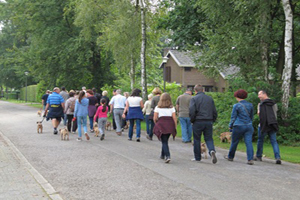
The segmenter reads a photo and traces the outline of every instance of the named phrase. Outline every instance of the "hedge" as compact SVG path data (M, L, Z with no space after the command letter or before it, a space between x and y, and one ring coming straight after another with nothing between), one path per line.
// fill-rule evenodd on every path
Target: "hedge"
M34 102L38 102L37 95L37 85L29 85L31 86L27 86L27 101ZM20 100L26 100L26 87L24 87L20 89Z

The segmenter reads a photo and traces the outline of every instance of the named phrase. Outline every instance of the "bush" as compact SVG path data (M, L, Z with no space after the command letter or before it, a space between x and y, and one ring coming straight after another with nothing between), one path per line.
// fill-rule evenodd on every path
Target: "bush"
M27 86L27 101L33 102L37 102L37 85L29 85L31 86ZM24 88L21 88L20 93L20 99L22 100L26 100L26 87L22 87Z

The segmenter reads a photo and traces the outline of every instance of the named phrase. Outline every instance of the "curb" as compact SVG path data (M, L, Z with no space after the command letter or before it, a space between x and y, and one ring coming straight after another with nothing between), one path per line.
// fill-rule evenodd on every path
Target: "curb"
M26 167L26 168L30 173L33 177L40 185L44 190L49 197L50 199L55 200L63 200L63 199L47 180L32 166L24 156L15 146L0 130L0 135L12 150L15 155L20 159L20 163Z

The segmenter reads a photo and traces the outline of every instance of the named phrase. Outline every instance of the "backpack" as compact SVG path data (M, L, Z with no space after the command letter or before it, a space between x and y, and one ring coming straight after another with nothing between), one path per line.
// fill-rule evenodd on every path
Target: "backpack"
M75 108L76 99L73 99L71 102L70 107L69 105L70 112L74 112Z

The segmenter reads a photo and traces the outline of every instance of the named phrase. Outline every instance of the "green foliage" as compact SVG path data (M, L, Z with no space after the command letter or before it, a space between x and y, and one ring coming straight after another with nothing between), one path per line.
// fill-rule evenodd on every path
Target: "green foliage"
M27 101L32 102L38 102L39 100L37 98L37 85L29 85L31 86L27 86ZM20 93L20 99L22 100L26 100L26 87L22 87L24 88L21 88Z

